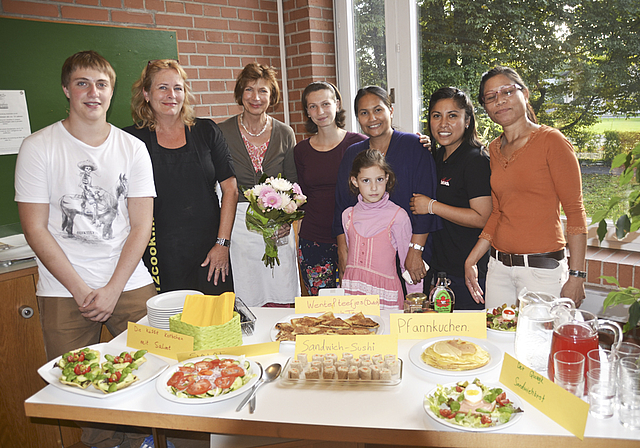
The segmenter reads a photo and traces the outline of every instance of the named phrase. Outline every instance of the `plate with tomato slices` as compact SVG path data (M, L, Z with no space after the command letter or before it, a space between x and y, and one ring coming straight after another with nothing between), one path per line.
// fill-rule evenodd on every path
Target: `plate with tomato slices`
M48 362L37 370L40 376L51 385L62 390L73 393L98 398L107 398L115 395L119 395L123 390L126 393L141 386L154 379L164 371L170 364L153 354L147 353L144 356L147 360L136 369L132 373L139 379L126 388L112 393L105 393L91 384L85 388L76 387L60 382L60 378L63 370L56 366L62 357L58 357ZM106 361L105 355L111 355L115 357L119 355L123 352L130 352L136 350L111 342L109 343L101 343L88 346L89 349L95 350L100 353L99 362L102 366Z
M246 392L257 382L260 370L257 363L243 356L222 355L218 356L205 356L187 360L168 369L156 380L156 389L161 396L167 400L187 404L203 404L225 400Z

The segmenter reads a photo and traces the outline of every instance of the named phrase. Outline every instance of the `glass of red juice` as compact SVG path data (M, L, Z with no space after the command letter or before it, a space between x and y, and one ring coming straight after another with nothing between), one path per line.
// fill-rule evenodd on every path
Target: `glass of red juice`
M554 316L554 330L551 345L551 349L548 366L548 377L553 381L554 375L554 366L553 357L555 353L561 350L572 350L582 353L586 359L590 350L597 349L599 340L598 335L598 329L608 329L614 333L614 344L621 340L622 332L620 327L617 323L606 320L600 320L592 313L587 311L576 309L568 309L565 307L554 307L551 312ZM588 369L588 363L584 371L585 379Z

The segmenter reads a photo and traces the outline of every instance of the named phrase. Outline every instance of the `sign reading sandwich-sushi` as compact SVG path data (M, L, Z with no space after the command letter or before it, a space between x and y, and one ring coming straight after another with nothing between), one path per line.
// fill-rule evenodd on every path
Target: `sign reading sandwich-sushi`
M329 311L334 313L347 314L355 314L360 312L366 315L380 316L380 301L378 295L348 295L346 296L308 296L295 298L295 310L296 314L311 313L323 313Z
M433 337L446 336L455 336L481 338L486 338L486 316L484 312L475 312L471 313L394 313L390 314L390 334L397 335L398 339L428 339Z
M298 335L296 339L295 350L296 357L300 354L306 354L310 357L314 355L324 355L330 353L334 353L339 355L345 353L350 353L357 358L361 354L366 354L371 355L378 354L383 356L387 354L397 355L398 343L398 337L395 335L373 335L369 336L363 335Z

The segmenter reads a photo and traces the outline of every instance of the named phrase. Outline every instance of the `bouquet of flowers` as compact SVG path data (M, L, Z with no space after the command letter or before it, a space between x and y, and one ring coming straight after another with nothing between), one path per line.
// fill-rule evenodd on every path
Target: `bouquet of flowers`
M279 173L278 177L261 176L260 183L250 189L242 188L243 193L250 203L246 215L246 225L248 230L257 232L262 234L265 244L265 252L262 258L265 266L273 268L276 263L280 265L276 235L278 229L284 224L289 224L303 217L304 212L298 208L306 202L306 197L297 183L293 183L283 178Z

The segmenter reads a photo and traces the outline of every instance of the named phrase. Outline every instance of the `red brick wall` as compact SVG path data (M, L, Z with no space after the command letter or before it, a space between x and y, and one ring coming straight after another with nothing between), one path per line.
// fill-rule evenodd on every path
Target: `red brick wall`
M196 99L197 116L214 118L217 122L241 111L233 99L235 78L245 64L254 61L271 65L281 72L277 9L277 2L273 0L64 0L58 1L38 0L0 0L0 14L7 17L31 18L45 20L121 26L133 25L140 27L176 30L180 60L187 70ZM336 81L333 23L333 0L285 0L283 4L289 100L290 122L300 140L304 131L300 100L300 94L308 83L315 80ZM283 105L279 105L272 114L284 122Z

